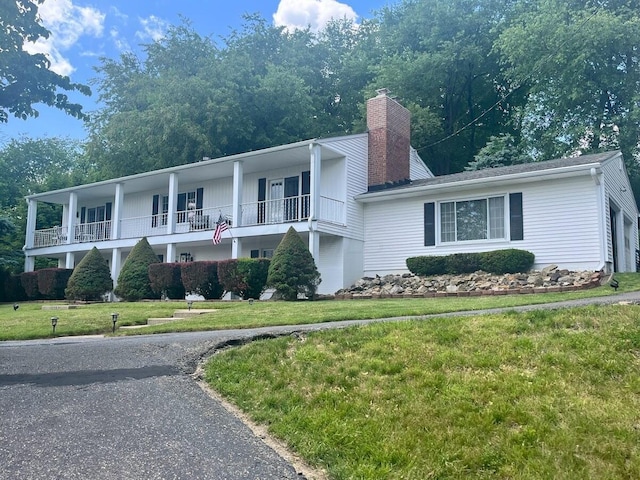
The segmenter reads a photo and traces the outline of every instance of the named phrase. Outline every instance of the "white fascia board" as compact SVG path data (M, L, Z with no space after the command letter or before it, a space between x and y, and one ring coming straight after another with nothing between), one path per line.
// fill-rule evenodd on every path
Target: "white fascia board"
M486 177L440 184L419 186L385 190L371 193L364 193L356 196L354 200L364 203L371 203L385 200L389 198L407 198L429 194L436 194L453 190L457 191L474 189L483 187L525 183L535 180L549 179L580 175L590 175L593 167L600 174L600 163L589 164L579 165L527 172L510 174L493 177Z

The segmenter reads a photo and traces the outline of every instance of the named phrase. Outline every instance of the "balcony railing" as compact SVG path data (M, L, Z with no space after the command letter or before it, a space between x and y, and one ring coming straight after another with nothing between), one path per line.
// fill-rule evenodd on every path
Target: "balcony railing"
M241 204L242 226L250 226L296 222L308 220L310 212L310 195ZM112 222L108 221L79 224L74 227L74 233L69 242L67 227L55 227L35 231L33 248L54 246L70 243L75 244L111 240ZM185 233L199 231L214 230L220 217L224 218L230 226L234 225L231 204L212 208L196 209L176 212L175 217L176 223L174 233ZM119 239L125 239L167 235L168 214L158 214L121 219ZM344 225L344 202L326 197L320 197L318 220Z

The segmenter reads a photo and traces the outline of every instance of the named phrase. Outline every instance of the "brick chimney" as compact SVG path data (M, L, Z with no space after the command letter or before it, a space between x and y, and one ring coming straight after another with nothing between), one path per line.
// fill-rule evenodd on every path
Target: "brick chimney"
M368 155L368 184L369 190L378 190L390 185L406 183L410 178L409 160L410 152L410 112L387 94L390 92L386 89L379 89L376 97L367 100Z

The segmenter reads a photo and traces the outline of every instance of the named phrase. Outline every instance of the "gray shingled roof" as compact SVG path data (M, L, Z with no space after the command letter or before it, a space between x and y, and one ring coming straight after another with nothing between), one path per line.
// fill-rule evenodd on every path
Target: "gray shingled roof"
M533 172L553 169L558 168L592 164L601 163L619 154L617 150L602 153L578 156L578 157L556 159L547 161L535 162L503 167L490 168L474 171L467 171L453 174L438 176L427 179L419 179L403 185L391 186L385 189L369 193L376 193L382 191L399 191L419 187L452 183L487 178L491 178L509 175Z

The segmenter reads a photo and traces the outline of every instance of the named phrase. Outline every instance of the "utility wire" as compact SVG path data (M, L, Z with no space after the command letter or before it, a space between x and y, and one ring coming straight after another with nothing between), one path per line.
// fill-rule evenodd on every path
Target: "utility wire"
M437 145L446 141L462 132L476 123L502 103L521 88L539 69L542 62L540 62L521 82L521 83L508 93L504 95L490 107L486 109L479 115L469 122L454 132L439 140L416 150L418 152ZM591 15L582 21L577 27L581 28L594 18L598 14L602 7L598 6ZM563 47L569 40L572 36L567 36L567 39L560 44L559 47ZM550 59L553 53L549 53L546 59Z

